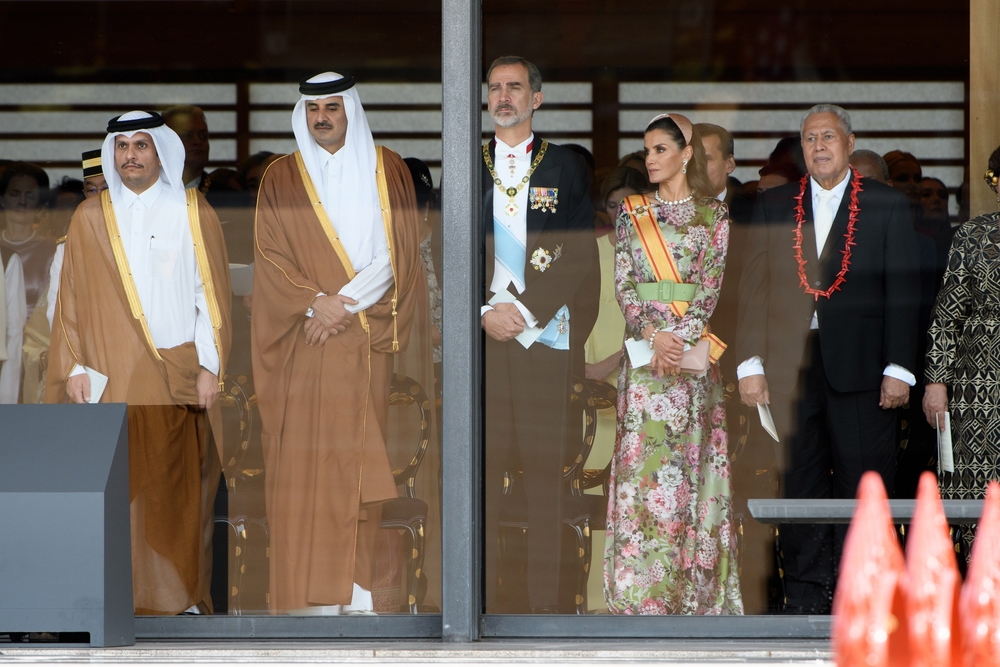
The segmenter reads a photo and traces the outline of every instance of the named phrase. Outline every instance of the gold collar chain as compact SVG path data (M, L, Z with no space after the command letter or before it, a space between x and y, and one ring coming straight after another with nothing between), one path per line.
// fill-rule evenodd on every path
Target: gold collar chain
M548 143L546 140L542 140L539 152L533 161L528 171L517 186L505 187L495 171L494 164L489 152L489 142L484 143L483 148L483 156L489 172L499 190L509 197L509 203L505 210L508 216L512 217L517 214L518 208L515 202L515 198L518 194L529 181L531 176L546 154Z

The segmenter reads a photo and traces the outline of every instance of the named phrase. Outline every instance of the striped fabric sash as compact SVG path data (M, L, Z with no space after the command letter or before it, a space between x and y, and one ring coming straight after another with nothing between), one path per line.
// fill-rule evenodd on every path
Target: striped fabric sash
M660 229L650 212L651 205L645 195L638 194L630 196L624 200L625 207L631 217L641 245L658 281L669 281L677 283L683 283L680 272ZM707 325L700 338L708 340L710 345L710 357L713 363L718 361L728 346L710 332ZM688 311L689 301L671 301L670 310L678 317L683 317Z

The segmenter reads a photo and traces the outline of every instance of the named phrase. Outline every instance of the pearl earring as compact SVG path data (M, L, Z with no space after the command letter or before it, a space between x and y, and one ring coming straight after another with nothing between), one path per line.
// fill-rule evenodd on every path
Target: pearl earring
M682 169L681 172L685 174L687 173L686 166L688 162L688 160L684 160L682 165Z

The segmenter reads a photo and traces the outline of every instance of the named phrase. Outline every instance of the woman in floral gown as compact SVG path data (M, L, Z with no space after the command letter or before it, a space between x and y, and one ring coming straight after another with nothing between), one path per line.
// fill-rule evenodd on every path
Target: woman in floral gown
M615 287L626 322L626 338L644 339L654 351L651 364L634 369L624 353L618 381L617 438L611 473L604 570L606 600L613 614L741 614L743 610L738 578L732 520L730 477L721 375L714 361L702 375L679 371L684 344L694 346L701 339L717 301L724 270L729 230L727 206L710 196L703 149L697 132L685 117L670 113L653 119L645 131L646 165L655 193L634 196L624 202L616 224ZM668 256L664 254L653 262L637 230L638 215L648 212L661 233L679 282L694 285L679 309L676 293L672 304L640 299L639 290L649 299L649 287L640 287L659 281L653 265Z

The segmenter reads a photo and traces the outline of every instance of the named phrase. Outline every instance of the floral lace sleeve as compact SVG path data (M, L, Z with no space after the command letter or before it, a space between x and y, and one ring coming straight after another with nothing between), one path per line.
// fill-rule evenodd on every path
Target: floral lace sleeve
M696 285L695 295L690 303L687 311L672 332L693 346L700 338L717 304L724 273L729 237L729 222L728 207L720 202L713 212L711 224L708 229L709 235L708 242L703 245L698 259L692 266L691 270L685 277L685 281ZM696 209L708 219L711 210L700 206ZM693 235L698 228L693 225L689 228L689 236Z

